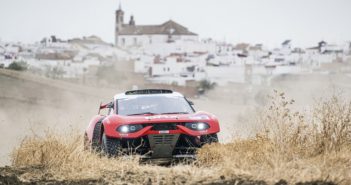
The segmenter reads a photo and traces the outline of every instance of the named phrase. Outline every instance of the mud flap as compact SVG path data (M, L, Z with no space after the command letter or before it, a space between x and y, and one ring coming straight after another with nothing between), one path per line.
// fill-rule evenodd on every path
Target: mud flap
M158 134L156 135L148 135L151 151L152 151L151 158L172 158L172 154L175 147L177 143L179 136L179 134Z

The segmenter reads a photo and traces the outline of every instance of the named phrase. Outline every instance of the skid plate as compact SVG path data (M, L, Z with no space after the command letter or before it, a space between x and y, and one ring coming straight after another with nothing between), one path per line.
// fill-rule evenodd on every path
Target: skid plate
M176 145L179 138L179 134L158 134L156 135L148 135L151 151L152 151L151 158L171 158L172 156L173 151Z

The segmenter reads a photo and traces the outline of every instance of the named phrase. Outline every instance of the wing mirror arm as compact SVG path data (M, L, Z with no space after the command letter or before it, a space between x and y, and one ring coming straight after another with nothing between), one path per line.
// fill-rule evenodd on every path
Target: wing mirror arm
M186 98L184 99L190 104L188 105L194 106L194 105L193 101L191 101Z
M99 107L98 114L100 114L100 112L102 109L109 108L113 108L113 102L111 102L106 104L102 104L102 102L101 102Z
M192 106L194 106L194 103L192 101L188 100L188 103Z

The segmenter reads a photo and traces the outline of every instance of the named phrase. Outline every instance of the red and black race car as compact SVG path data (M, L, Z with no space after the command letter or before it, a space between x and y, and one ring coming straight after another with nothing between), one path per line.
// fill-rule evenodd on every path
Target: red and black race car
M152 159L159 158L169 158L174 159L195 158L196 150L204 145L209 143L218 142L217 134L220 130L219 123L217 119L214 115L200 111L195 111L193 107L193 103L185 98L182 94L170 90L158 89L147 89L141 90L128 91L124 93L115 95L113 101L107 104L99 106L99 115L93 117L89 124L85 134L85 146L90 148L98 152L102 152L110 156L116 156L126 154L139 154L144 158L148 158ZM107 115L100 115L100 109L108 109Z

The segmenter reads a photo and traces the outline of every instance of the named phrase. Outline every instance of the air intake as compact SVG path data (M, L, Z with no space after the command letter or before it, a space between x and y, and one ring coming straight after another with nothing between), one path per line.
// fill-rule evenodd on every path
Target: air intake
M147 94L170 94L174 92L172 90L162 89L144 89L142 90L134 90L125 92L125 95L132 95Z

